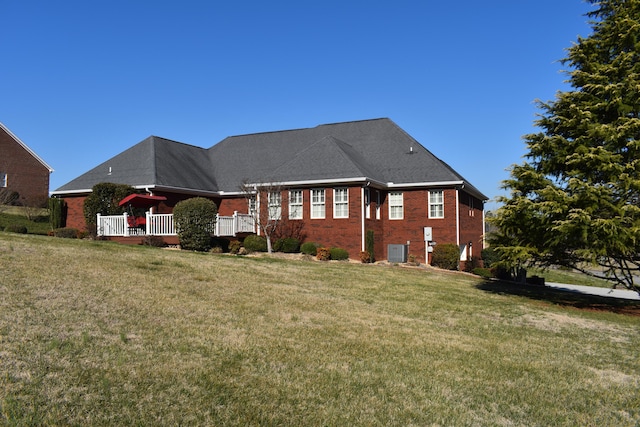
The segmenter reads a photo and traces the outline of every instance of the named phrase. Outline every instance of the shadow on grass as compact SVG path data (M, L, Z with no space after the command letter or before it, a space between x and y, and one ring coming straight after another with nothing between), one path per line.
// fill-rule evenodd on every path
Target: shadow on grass
M534 300L548 303L565 307L570 307L583 310L598 311L603 311L636 316L640 316L640 301L590 295L567 291L560 290L540 285L522 284L510 282L498 281L485 281L477 286L478 289L488 292L503 295L509 295L525 297Z

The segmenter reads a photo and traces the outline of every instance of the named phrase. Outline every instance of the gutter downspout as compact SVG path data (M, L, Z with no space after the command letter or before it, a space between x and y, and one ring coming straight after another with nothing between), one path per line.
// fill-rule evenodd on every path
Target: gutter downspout
M456 188L456 238L456 243L459 247L460 243L460 228L459 207L459 190L460 189Z
M365 251L365 188L361 186L361 251Z

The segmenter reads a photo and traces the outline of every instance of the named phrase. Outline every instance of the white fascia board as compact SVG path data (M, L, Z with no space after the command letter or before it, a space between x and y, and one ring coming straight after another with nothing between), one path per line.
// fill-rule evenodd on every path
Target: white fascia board
M149 185L138 185L133 188L139 189L143 189L148 190L152 189L158 191L165 191L186 194L202 195L215 196L220 196L222 192L215 191L211 191L194 189L178 187L167 186Z
M363 176L364 177L344 178L312 180L289 181L266 183L252 183L246 185L256 187L283 186L281 187L307 187L320 186L326 184L330 185L341 184L365 183L375 184L379 186L384 186L385 184Z
M50 192L51 196L59 196L72 195L83 194L87 194L92 192L92 189L77 189L79 190L58 191L54 191Z
M50 166L32 150L22 141L5 126L0 122L0 128L1 128L20 145L46 168L50 171L48 172L51 173L55 170Z
M414 188L419 187L426 188L449 187L458 187L459 189L463 189L467 192L477 197L482 201L488 200L488 198L477 189L473 186L463 181L443 181L439 182L431 182L409 183L395 184L397 183L387 183L388 188Z
M392 183L394 182L387 183L387 187L392 188L397 188L402 187L402 188L425 187L438 187L451 186L462 185L465 183L462 181L442 181L440 182L424 182L402 183Z

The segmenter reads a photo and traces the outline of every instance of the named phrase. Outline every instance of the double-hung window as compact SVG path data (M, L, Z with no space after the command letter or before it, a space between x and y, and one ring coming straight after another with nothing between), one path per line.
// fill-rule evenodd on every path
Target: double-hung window
M311 189L311 213L310 215L312 219L321 219L325 218L325 189Z
M289 190L289 219L303 219L303 195L302 190Z
M389 219L394 220L403 219L403 192L390 192L388 197L389 203Z
M349 214L348 203L348 188L335 188L334 191L334 218L348 218Z
M281 219L281 192L268 192L268 212L269 220L277 220Z
M442 189L437 191L429 191L429 218L444 218L444 202L443 193Z
M257 200L256 195L250 195L248 199L248 213L255 216L257 213L258 206L257 205Z

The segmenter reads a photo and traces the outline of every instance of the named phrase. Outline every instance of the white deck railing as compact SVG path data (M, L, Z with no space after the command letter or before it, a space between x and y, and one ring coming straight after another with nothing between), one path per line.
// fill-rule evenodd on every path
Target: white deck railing
M144 224L135 225L131 218L129 218L128 214L105 216L97 214L97 232L98 236L104 236L123 237L145 235L168 236L172 236L177 234L175 228L172 214L152 214L147 212L145 218ZM235 236L239 233L251 233L255 232L255 222L253 216L249 214L240 214L235 211L233 216L223 216L217 215L214 232L212 233L216 236Z

